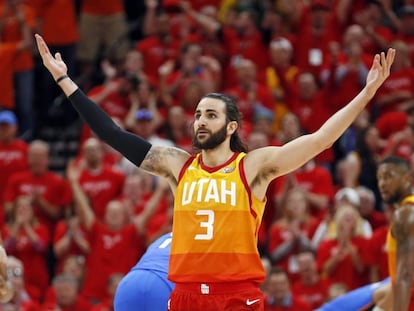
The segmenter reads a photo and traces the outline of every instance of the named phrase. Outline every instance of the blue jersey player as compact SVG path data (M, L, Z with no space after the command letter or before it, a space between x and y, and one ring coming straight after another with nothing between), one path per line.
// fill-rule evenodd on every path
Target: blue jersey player
M163 311L167 310L168 301L170 294L175 285L167 279L169 257L172 234L168 233L160 237L150 245L145 253L138 262L122 280L118 286L114 299L114 309L117 311Z
M391 279L387 278L382 281L367 285L356 289L336 298L317 309L314 311L355 311L370 310L372 306L376 303L378 304L383 298L379 290L390 284L390 280ZM378 307L374 307L372 310L383 310Z

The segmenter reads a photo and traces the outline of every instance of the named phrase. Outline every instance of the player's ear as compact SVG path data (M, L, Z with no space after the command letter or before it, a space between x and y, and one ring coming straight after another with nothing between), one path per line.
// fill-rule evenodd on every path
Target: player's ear
M238 127L238 123L235 121L230 121L227 125L227 132L231 135L236 131Z

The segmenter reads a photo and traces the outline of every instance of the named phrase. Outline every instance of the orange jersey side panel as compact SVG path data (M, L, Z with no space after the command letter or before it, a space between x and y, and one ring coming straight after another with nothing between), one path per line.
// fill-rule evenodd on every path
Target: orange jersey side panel
M396 240L394 236L392 234L391 230L388 230L387 236L386 245L388 256L388 264L390 277L392 282L394 282L395 281L397 265L397 257L396 259L397 249ZM410 203L414 204L414 195L411 195L407 197L402 201L402 204Z
M264 280L264 272L257 248L257 235L264 209L265 203L251 195L250 190L246 184L241 163L245 155L244 152L233 156L225 165L215 168L206 168L201 162L201 156L197 155L184 171L177 187L175 200L172 244L169 271L169 279L174 282L222 282L248 280L259 283Z

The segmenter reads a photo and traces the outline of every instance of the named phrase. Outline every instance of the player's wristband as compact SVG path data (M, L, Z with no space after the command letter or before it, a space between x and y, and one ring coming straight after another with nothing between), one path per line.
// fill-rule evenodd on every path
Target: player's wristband
M58 83L67 78L68 78L70 77L66 74L63 75L56 79L56 83Z

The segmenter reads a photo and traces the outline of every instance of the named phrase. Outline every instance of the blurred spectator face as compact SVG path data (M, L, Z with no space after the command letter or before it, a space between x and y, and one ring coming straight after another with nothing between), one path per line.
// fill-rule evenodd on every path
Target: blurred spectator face
M74 255L67 258L64 263L62 272L69 275L74 276L80 283L83 279L85 274L85 258L81 256L75 255Z
M136 50L132 50L127 53L125 60L124 67L126 72L130 73L134 73L139 72L143 69L143 57L141 53Z
M365 136L365 140L364 140L368 150L372 151L373 152L377 151L380 147L380 138L378 129L374 126L370 126L370 127L367 131Z
M239 63L237 67L237 76L239 81L242 85L244 84L248 84L256 81L256 67L254 63L250 60L246 59L242 59Z
M84 143L82 148L83 156L85 160L87 167L94 168L95 168L101 164L103 157L103 149L102 144L98 139L94 138L89 138Z
M301 73L298 80L299 88L300 98L305 99L311 99L315 95L318 90L318 87L316 81L314 77L311 73Z
M125 197L134 201L140 200L142 198L143 190L143 179L140 175L135 174L131 175L128 175L125 181L123 189L123 194Z
M181 59L181 65L182 71L186 72L187 73L194 73L199 64L199 60L202 52L202 50L200 46L195 44L192 44L188 46L187 47L183 53Z
M138 86L137 91L138 99L142 105L142 107L145 107L149 102L151 98L151 97L154 93L154 92L149 83L145 81L141 81Z
M78 296L78 285L77 281L74 277L68 276L64 276L64 278L60 278L55 281L53 285L55 290L56 296L57 304L62 307L67 307L75 304Z
M301 190L297 189L291 189L293 190L289 191L286 198L285 211L287 217L292 220L297 219L299 220L305 218L303 217L307 215L307 201L305 195Z
M16 199L15 208L15 219L18 218L23 220L30 221L32 220L34 216L33 209L31 201L31 198L28 196L20 196Z
M22 262L18 259L12 256L8 256L7 267L7 271L8 277L12 284L15 291L15 296L19 294L23 291L25 286L24 281L24 271Z
M13 140L16 136L17 128L17 121L16 117L13 112L9 111L4 111L0 112L0 141L3 142L9 142Z
M268 280L267 287L267 291L269 295L270 296L272 297L277 301L281 302L290 291L290 287L288 278L286 274L282 272L279 272L275 273L271 273Z
M351 43L356 42L360 42L363 40L364 36L364 32L363 28L360 25L354 24L352 25L351 25L347 28L343 37L343 43L344 47L346 47L350 45Z
M195 109L197 104L200 100L204 94L204 92L202 84L198 81L193 81L189 82L184 91L183 100L182 106L187 110L192 111L196 110Z
M245 34L248 29L252 27L254 27L254 23L249 12L245 11L239 13L234 23L235 29L240 35Z
M317 266L316 261L314 255L310 252L302 252L304 253L300 253L296 256L297 260L299 271L302 275L302 276L306 277L307 275L312 276L316 273L317 273Z
M119 284L123 277L123 275L121 274L113 274L115 275L111 275L108 282L108 293L110 297L114 297L116 290Z
M123 204L119 201L114 200L109 202L106 208L105 219L105 223L111 228L116 230L122 228L126 222L126 212Z
M296 115L295 115L291 113L287 113L283 118L281 126L281 131L283 132L283 136L286 142L296 138L296 137L300 136L301 132L301 129L299 120Z
M168 15L164 13L163 13L159 15L157 21L157 31L159 36L165 36L169 35L170 28L170 24Z
M33 141L30 145L28 151L28 160L29 166L31 170L35 175L39 175L44 173L48 170L49 156L49 148L47 144L43 142L39 141Z
M176 129L180 129L184 128L185 129L187 125L185 116L184 111L184 109L180 106L174 106L169 109L168 114L168 122L171 128Z
M375 197L372 191L368 189L362 188L358 188L357 190L360 198L360 202L359 211L362 217L364 217L368 216L374 211L375 205Z
M270 47L270 53L271 63L276 66L282 64L290 64L292 56L293 49L291 44L287 39L281 38L271 42Z
M351 205L350 205L343 203L338 209L335 216L335 220L338 226L338 234L346 234L355 233L358 216L358 213L355 208Z
M253 150L259 148L264 147L268 145L268 139L265 133L258 131L254 131L249 134L247 140L247 145L249 150Z

